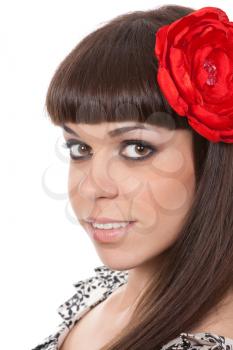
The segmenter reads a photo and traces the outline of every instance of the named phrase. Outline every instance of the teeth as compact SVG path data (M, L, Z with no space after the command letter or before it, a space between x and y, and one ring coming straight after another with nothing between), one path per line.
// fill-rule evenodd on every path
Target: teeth
M113 229L122 227L126 227L129 223L130 222L127 222L123 223L112 223L102 224L92 223L92 226L96 228L103 229Z

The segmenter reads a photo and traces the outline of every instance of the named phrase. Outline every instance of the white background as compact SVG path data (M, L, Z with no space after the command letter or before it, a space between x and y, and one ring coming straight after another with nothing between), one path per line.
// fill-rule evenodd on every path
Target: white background
M217 6L225 11L233 22L233 11L231 1L151 1L147 0L101 1L53 1L49 0L31 1L9 1L1 2L0 25L0 52L1 140L1 180L0 184L1 202L0 244L1 290L0 320L1 324L1 350L29 350L49 335L62 320L56 311L59 305L76 292L72 284L93 274L93 268L102 264L86 234L76 221L68 202L66 185L67 181L68 161L62 161L57 152L59 144L63 141L61 129L51 124L45 110L45 97L48 85L57 66L81 39L102 24L119 14L139 10L149 10L164 4L178 4L198 9L205 6ZM42 183L44 177L47 190Z

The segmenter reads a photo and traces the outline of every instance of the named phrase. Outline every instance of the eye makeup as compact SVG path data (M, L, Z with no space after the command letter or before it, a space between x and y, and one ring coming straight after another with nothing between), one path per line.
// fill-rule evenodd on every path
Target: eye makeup
M121 156L125 159L131 161L141 161L145 160L153 155L154 155L157 150L158 149L149 143L143 140L135 139L129 139L127 140L123 140L120 144L120 156ZM63 147L68 148L70 151L70 158L73 160L84 160L91 157L89 155L87 156L83 156L77 155L77 153L84 151L84 152L90 148L88 145L75 139L68 139L63 145ZM139 157L127 156L123 154L122 155L122 150L126 149L131 147L132 150L136 147L136 152L139 152ZM149 150L150 152L145 156L141 156L140 154L142 150L144 154L144 150ZM77 151L75 156L75 148Z

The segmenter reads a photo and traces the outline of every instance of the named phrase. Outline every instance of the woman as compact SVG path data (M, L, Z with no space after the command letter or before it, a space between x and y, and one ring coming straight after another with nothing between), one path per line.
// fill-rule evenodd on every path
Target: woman
M71 205L80 223L86 231L103 263L92 276L75 284L76 293L57 309L63 320L57 330L32 350L51 350L98 349L107 350L166 349L233 348L233 140L232 81L233 73L232 56L233 26L221 9L209 7L198 10L181 6L169 5L148 11L138 11L119 16L85 37L60 64L49 86L46 101L46 107L53 123L61 127L70 155L69 182L68 186Z

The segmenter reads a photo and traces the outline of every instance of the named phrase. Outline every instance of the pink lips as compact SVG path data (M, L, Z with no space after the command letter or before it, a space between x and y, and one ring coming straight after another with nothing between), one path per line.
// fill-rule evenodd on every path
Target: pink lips
M105 242L113 242L117 241L128 232L128 231L135 223L135 221L131 222L129 222L127 226L119 228L113 229L102 229L94 228L91 223L88 223L88 225L89 231L91 235L96 241ZM111 222L115 222L117 221L113 221Z
M131 220L118 220L113 218L103 217L93 218L95 217L89 217L85 220L88 222L104 223L122 222L127 222L127 221L131 222Z

